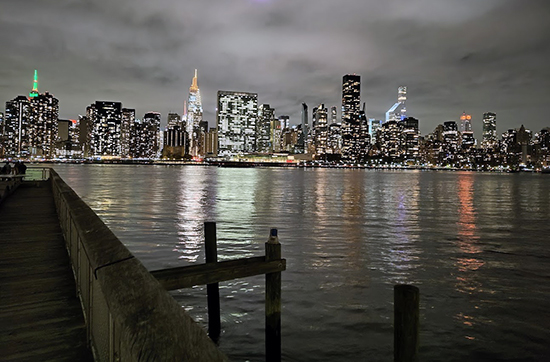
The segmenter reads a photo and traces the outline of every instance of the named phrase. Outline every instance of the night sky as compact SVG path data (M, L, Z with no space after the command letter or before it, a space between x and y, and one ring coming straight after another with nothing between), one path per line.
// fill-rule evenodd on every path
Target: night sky
M138 119L147 111L162 112L164 125L168 111L181 113L194 72L197 67L205 116L212 127L215 123L216 91L221 90L256 92L261 102L275 107L277 115L289 114L293 125L300 122L300 103L305 102L312 108L320 103L341 108L341 83L343 74L354 73L362 76L362 102L367 101L367 116L383 119L385 112L395 101L399 84L408 86L408 114L419 119L422 135L446 120L457 120L463 111L473 114L475 138L481 138L481 116L486 111L496 112L498 133L524 125L535 132L550 125L547 108L550 91L550 1L546 0L250 0L83 0L0 0L0 109L4 111L5 101L30 92L34 68L39 70L39 92L49 91L60 99L60 118L74 118L85 113L86 106L97 100L121 101L124 107L135 108Z

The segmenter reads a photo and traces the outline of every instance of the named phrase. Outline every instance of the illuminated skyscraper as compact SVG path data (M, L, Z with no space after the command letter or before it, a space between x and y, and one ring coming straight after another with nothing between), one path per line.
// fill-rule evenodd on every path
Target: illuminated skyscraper
M217 117L218 139L218 155L232 155L245 152L252 152L256 151L256 123L258 115L258 97L256 93L239 92L229 91L218 91L217 96Z
M403 141L403 123L395 120L391 120L384 123L381 128L380 137L379 144L380 142L381 150L382 154L392 159L398 158L402 156L404 152Z
M161 114L157 112L149 112L145 114L141 123L140 131L138 135L139 139L137 143L138 154L140 158L157 159L160 155L160 132Z
M122 149L121 144L122 107L121 102L97 101L87 108L87 116L92 123L92 129L90 149L92 155L98 157L105 156L120 157Z
M302 103L301 116L301 128L298 135L298 139L296 149L297 153L307 153L307 145L309 128L308 123L309 122L308 117L308 107L306 103Z
M270 152L280 152L281 150L281 143L282 131L281 122L278 118L273 118L270 123L270 146L271 144Z
M122 108L121 134L121 157L125 158L129 156L130 131L130 126L134 123L135 119L135 109Z
M30 93L29 94L29 98L31 98L38 97L39 93L38 92L38 79L37 70L34 71L34 76L33 87Z
M323 103L313 109L314 138L314 143L315 155L321 156L327 154L328 140L328 110Z
M164 146L175 147L182 147L187 144L187 140L186 133L182 126L182 123L180 115L176 113L169 113L167 120L167 125L166 129L164 133Z
M258 117L256 125L256 130L257 152L268 153L273 151L271 140L271 122L275 119L274 108L272 108L267 104L263 104L258 107Z
M203 118L203 111L200 91L198 85L197 69L195 69L195 73L193 78L191 87L189 89L189 93L187 107L186 129L189 137L189 153L193 156L198 156L202 147L200 143L201 139L201 134L200 123Z
M473 132L471 120L472 120L472 116L463 112L460 118L460 123L461 141L462 149L467 152L471 151L474 147L476 143Z
M349 124L351 120L358 116L360 109L360 92L361 88L360 81L360 76L355 74L351 75L350 74L343 76L342 95L342 125Z
M48 92L40 94L38 91L38 83L37 72L35 69L33 87L29 94L29 98L23 96L19 96L10 101L6 102L6 106L4 132L4 136L6 144L6 155L13 157L40 157L49 158L55 156L56 143L58 136L58 123L59 103L58 99Z
M352 75L348 74L343 77L342 92L342 122L341 126L342 136L342 159L352 162L356 162L359 157L359 147L361 131L361 122L359 118L360 111L360 91L361 87L359 75Z
M373 144L377 142L378 142L377 135L379 129L381 128L382 124L382 120L377 120L373 118L369 118L371 119L368 119L368 123L369 133L372 145Z
M31 155L48 158L54 157L58 135L58 126L59 104L58 99L48 92L44 92L30 99L29 104L30 105L29 120L31 127L30 133L31 147Z
M329 125L333 124L338 123L337 118L337 108L336 106L332 106L330 109L330 118Z
M30 112L29 99L24 96L19 96L11 100L6 102L4 119L5 156L14 157L25 157L29 155L30 149L30 135L29 112Z
M398 94L397 101L386 113L386 122L393 120L397 121L401 121L407 117L406 112L406 108L407 90L406 86L399 86L398 89Z
M496 114L491 112L487 112L483 114L483 124L482 147L485 149L494 148L498 144L496 122Z
M460 146L461 140L459 136L458 124L454 121L446 121L443 125L444 130L443 135L444 150L447 154L447 159L453 159L455 154L457 153Z
M472 116L463 112L460 118L460 132L464 133L465 132L472 132L472 123L471 125Z
M402 122L403 135L404 147L404 152L406 159L410 160L412 159L416 160L420 158L419 141L419 123L418 119L411 117L406 117Z

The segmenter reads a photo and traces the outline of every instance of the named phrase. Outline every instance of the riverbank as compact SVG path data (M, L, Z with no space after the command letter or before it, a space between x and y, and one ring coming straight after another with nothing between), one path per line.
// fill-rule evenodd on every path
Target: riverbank
M516 168L512 169L504 167L498 167L487 169L477 169L435 166L429 165L382 165L360 164L331 164L315 162L261 162L239 161L212 160L194 161L159 160L108 159L110 160L58 160L24 161L30 164L100 164L115 165L119 164L134 165L155 165L178 166L207 166L224 167L245 168L264 167L287 168L320 168L343 169L393 170L399 170L408 171L412 170L427 171L457 171L480 172L515 173L535 173L550 174L550 167L541 169L527 168ZM5 162L9 160L0 160L0 162Z

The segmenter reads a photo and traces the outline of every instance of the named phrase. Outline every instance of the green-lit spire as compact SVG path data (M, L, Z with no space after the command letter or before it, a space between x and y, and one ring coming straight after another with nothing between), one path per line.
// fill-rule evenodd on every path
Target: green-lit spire
M29 97L36 97L39 95L38 90L38 79L37 70L34 71L34 76L33 87L30 93L29 92Z

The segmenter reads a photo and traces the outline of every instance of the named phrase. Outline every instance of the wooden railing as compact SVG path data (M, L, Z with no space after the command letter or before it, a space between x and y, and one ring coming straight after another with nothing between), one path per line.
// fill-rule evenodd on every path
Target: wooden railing
M209 334L213 341L217 342L219 337L221 328L219 294L218 283L234 279L264 274L266 278L265 312L266 362L279 362L281 358L281 272L286 269L286 260L281 258L281 245L278 240L277 229L271 229L268 240L265 244L265 256L238 259L218 262L217 257L216 224L212 222L205 222L205 264L188 266L154 271L150 273L168 290L172 290L192 287L196 285L207 285L208 315Z
M51 179L54 196L61 225L74 272L78 295L81 301L86 323L88 340L97 361L226 361L227 357L222 353L202 329L167 292L163 287L131 253L78 195L52 169Z

